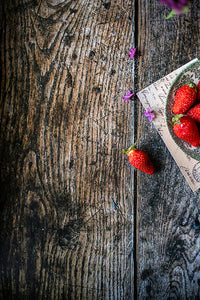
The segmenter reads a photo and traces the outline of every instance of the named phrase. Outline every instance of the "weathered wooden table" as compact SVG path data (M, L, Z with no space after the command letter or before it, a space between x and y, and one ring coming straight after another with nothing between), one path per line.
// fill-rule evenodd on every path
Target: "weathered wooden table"
M193 193L154 126L143 115L143 109L136 96L134 101L126 102L121 99L128 89L137 92L199 55L200 49L200 1L193 1L188 13L165 20L170 10L155 0L124 1L116 0L109 1L63 0L2 0L0 5L1 11L1 91L0 128L1 179L0 292L0 299L167 299L200 299L200 214L199 191ZM137 139L139 147L148 152L156 167L156 173L151 176L136 170L129 164L128 157L122 154L121 150L130 146ZM140 54L132 60L128 57L129 49L136 47Z

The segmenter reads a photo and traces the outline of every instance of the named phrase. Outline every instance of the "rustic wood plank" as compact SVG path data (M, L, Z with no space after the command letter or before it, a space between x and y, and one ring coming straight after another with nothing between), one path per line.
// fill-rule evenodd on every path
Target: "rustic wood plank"
M150 178L140 173L138 177L138 290L138 299L200 299L200 286L199 264L200 258L199 245L200 239L199 230L200 212L199 198L200 192L193 193L189 187L180 171L154 127L142 115L143 110L140 104L138 120L138 135L140 139L140 146L150 153L158 171ZM140 90L194 58L199 56L199 44L200 39L199 28L200 7L198 1L194 1L192 6L187 15L165 20L169 10L155 1L148 1L140 0L138 6L138 47L141 53L138 65L138 77L137 89Z
M134 127L134 103L126 103L121 99L127 89L133 88L132 71L134 62L128 58L128 49L133 46L133 31L134 1L107 1L39 0L1 1L1 110L0 114L1 122L0 152L1 158L1 247L0 260L1 266L0 289L0 297L4 299L88 299L120 299L133 297L134 291L133 237L134 211L134 172L127 160L121 153L121 149L131 144Z

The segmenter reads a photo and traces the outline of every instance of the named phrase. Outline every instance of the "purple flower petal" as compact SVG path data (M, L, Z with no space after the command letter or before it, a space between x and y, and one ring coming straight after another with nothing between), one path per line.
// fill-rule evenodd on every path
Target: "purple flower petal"
M126 93L125 97L124 95L122 99L126 101L127 103L129 101L134 94L134 92L132 93L128 90L127 89Z
M149 118L149 121L152 122L152 121L155 116L153 113L151 113L148 118Z
M130 96L124 96L122 99L126 101L127 102L128 102L130 98L128 97Z
M144 113L143 113L145 117L149 117L148 118L151 123L154 117L155 119L155 115L151 112L149 108L148 107Z
M144 116L149 117L149 116L151 112L149 108L147 108L147 109L144 113L143 112Z
M129 50L129 56L132 60L133 59L136 53L136 48L133 48Z
M172 9L179 13L181 13L182 9L188 5L189 1L190 0L159 0L160 3L167 6Z

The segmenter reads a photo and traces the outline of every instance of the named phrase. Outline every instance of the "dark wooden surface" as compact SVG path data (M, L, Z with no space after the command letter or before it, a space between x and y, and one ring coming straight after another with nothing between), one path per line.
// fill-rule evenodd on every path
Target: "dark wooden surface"
M153 125L143 117L143 110L137 98L127 104L121 99L128 89L138 91L192 59L199 56L200 47L199 2L194 0L189 11L186 15L164 20L169 10L155 1L115 1L17 0L0 2L1 20L1 48L0 157L1 184L0 213L0 299L200 299L200 230L199 223L200 219L199 192L192 192ZM134 169L120 150L129 146L136 140L141 148L149 153L158 171L151 177ZM131 47L137 47L141 55L132 60L127 56Z
M152 179L140 173L138 180L138 241L137 245L138 285L138 291L139 299L200 299L200 229L199 225L200 217L199 191L193 193L154 127L149 125L148 121L139 114L138 129L141 145L151 153L159 170ZM139 33L138 38L138 46L141 51L141 55L138 67L138 86L139 90L152 83L192 59L200 56L200 34L199 30L200 6L199 1L194 1L190 10L185 16L177 17L167 20L163 20L163 16L168 14L154 1L140 1L138 20Z

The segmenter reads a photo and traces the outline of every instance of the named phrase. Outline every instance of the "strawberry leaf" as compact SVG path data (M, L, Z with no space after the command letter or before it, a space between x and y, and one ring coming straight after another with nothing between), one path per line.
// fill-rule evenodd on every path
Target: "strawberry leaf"
M180 122L181 117L185 116L182 114L178 114L176 115L172 118L172 125L174 126L176 124L181 124L181 120Z
M176 12L173 10L172 10L165 19L167 20L171 18L175 15L176 15Z

